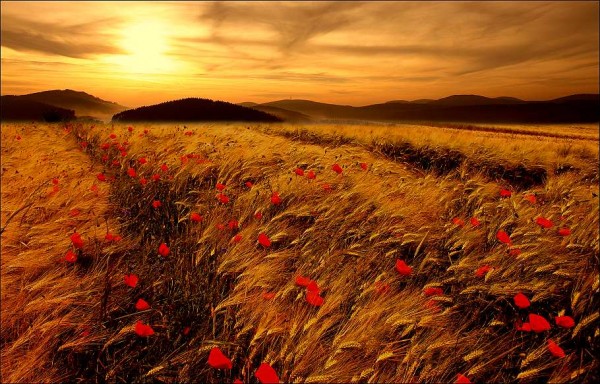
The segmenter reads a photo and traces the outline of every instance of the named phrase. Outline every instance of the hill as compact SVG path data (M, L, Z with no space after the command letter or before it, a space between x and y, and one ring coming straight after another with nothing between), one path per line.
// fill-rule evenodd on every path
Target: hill
M58 107L44 103L31 100L24 99L17 96L2 96L0 99L0 121L35 121L56 122L73 120L75 117L75 112L72 110Z
M13 96L25 100L34 101L61 108L73 110L79 116L86 115L96 117L109 117L117 113L127 109L127 107L120 105L116 103L104 100L84 92L66 89L64 90L52 90L22 95Z
M299 112L291 111L286 109L270 106L266 106L256 105L251 107L253 109L267 113L275 116L279 118L284 121L294 123L304 123L311 122L313 119L309 116L305 114Z
M121 112L114 115L112 121L224 121L245 121L268 122L278 122L282 119L261 111L226 102L195 98L184 99L166 102L150 106L146 106Z

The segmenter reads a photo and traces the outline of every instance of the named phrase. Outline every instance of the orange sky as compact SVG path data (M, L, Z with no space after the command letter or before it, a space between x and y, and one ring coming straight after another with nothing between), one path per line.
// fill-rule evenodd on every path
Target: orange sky
M21 94L51 89L75 89L131 107L191 96L238 102L247 101L262 102L287 98L297 98L342 104L363 105L397 99L439 98L453 94L479 94L492 97L513 96L530 100L543 100L575 93L599 93L599 2L591 2L250 2L13 2L1 1L2 94Z

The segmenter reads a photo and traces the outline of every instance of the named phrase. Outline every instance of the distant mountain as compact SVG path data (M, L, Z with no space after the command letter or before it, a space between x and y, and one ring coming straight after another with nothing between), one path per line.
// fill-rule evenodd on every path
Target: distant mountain
M51 105L31 100L24 99L18 96L0 96L0 121L35 121L54 122L69 121L75 119L75 112L72 110L61 108Z
M490 98L482 96L476 95L454 95L432 101L427 104L434 105L456 106L489 105L514 104L518 104L523 103L523 101L515 98L507 97Z
M134 109L128 110L115 114L111 120L116 121L180 121L245 121L268 122L278 122L282 119L261 111L222 101L215 101L207 99L193 98L184 99L166 102L150 106L145 106Z
M87 93L66 89L64 90L52 90L22 95L14 96L26 100L39 102L66 109L74 110L78 116L86 115L96 117L109 117L128 108L113 102L103 100Z
M549 102L559 103L563 102L584 101L589 101L598 103L600 100L599 94L574 94L576 95L572 95L559 98L555 99L549 100Z
M305 123L313 121L311 117L305 114L298 112L271 106L257 105L250 108L267 113L277 117L284 121L288 122L297 123Z
M435 100L433 99L419 99L411 101L411 103L418 104L426 104L431 102Z
M245 107L253 107L257 105L258 105L258 103L252 102L241 102L243 103L238 103L238 105Z
M261 106L275 107L301 113L312 117L321 118L335 118L339 116L341 118L349 113L347 112L359 108L350 106L331 104L316 102L308 100L296 99L285 99L287 100L282 100L259 104Z
M393 100L385 102L389 104L398 103L403 104L410 103L412 102L405 100Z

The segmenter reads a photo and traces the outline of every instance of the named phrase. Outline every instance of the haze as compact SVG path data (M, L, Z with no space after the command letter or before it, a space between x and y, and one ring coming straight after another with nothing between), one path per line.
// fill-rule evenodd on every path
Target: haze
M364 105L398 99L438 98L454 94L478 94L491 97L512 96L530 100L544 100L576 93L598 93L599 35L598 2L265 2L130 2L11 2L1 1L1 19L2 94L22 94L51 89L76 89L131 107L187 97L202 97L233 102L251 101L258 102L294 98L341 104Z

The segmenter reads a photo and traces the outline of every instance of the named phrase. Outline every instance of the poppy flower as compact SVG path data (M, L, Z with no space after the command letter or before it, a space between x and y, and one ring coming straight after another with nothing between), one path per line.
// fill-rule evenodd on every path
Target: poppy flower
M196 222L201 222L202 220L202 216L195 212L192 212L190 216L191 221Z
M571 234L571 232L570 228L564 227L565 228L561 228L558 230L558 234L561 236L567 236Z
M452 223L456 225L456 226L463 227L465 223L464 220L461 219L457 217L456 217L452 219Z
M142 311L146 310L150 308L150 305L144 300L145 299L139 298L135 305L135 307L138 311Z
M22 140L21 139L21 136L20 135L16 135L15 139L18 141Z
M256 212L254 215L255 218L259 220L263 218L263 214L260 212Z
M432 311L432 312L437 313L441 312L441 309L438 303L434 300L427 300L429 301L425 302L424 306Z
M77 257L75 253L70 250L68 250L64 257L65 261L69 262L70 263L74 263L77 261Z
M326 192L330 192L332 191L332 187L328 184L326 183L322 185L322 189Z
M162 206L162 203L158 200L154 200L152 203L153 208L157 209L158 208Z
M217 347L213 347L210 352L208 359L208 363L212 368L219 369L232 369L232 364L231 360L224 355L222 351Z
M112 133L109 135L110 139L116 139L117 135L114 133Z
M316 178L316 175L314 171L312 170L311 170L307 172L306 177L311 180Z
M470 219L470 223L472 227L478 227L481 223L477 218L473 217Z
M52 180L52 184L57 185L59 184L59 180L57 178L53 178Z
M186 336L190 333L191 327L187 326L185 326L182 331L182 334Z
M513 193L509 190L505 189L501 189L500 194L501 197L504 198L510 197L512 194Z
M93 184L90 188L90 190L96 194L97 196L99 191L99 190L97 185L95 184Z
M216 189L220 191L223 191L226 187L226 185L219 183L216 184Z
M127 172L130 177L136 177L137 175L137 174L134 168L129 167Z
M187 164L189 162L189 158L186 156L184 155L180 157L180 160L182 164Z
M98 173L97 176L96 176L99 181L105 182L106 180L106 176L102 173Z
M223 204L225 204L229 202L231 200L227 196L221 193L220 192L217 196L217 199Z
M143 186L145 186L147 183L147 179L146 179L142 177L140 180L140 184Z
M83 247L84 243L79 233L75 232L70 237L71 241L75 248L80 249Z
M193 131L186 131L185 130L184 135L188 136L192 136L193 135Z
M147 159L144 157L142 157L138 160L141 165L142 163L142 165L147 163Z
M493 268L488 265L484 265L484 266L479 267L476 271L475 275L478 277L483 277Z
M412 271L412 268L406 264L403 260L397 259L395 265L395 269L403 276L407 276L411 275Z
M310 278L302 276L303 275L297 275L295 279L295 284L301 287L307 287L310 283L312 281Z
M364 162L361 162L360 165L361 169L365 170L365 172L368 168L368 164Z
M511 244L511 240L509 235L504 231L503 230L499 230L496 236L499 241L506 244Z
M266 291L262 293L262 296L264 300L271 300L275 297L275 293L271 292L266 292Z
M455 382L455 384L470 384L471 382L467 377L462 374L458 373Z
M529 194L524 196L524 199L528 201L532 204L535 204L537 200L535 195L533 194Z
M104 150L108 150L110 148L110 144L108 143L104 143L101 145L101 149Z
M306 301L310 304L314 306L322 306L324 300L319 294L319 292L310 290L307 290L306 295Z
M154 334L154 331L151 326L144 324L142 321L138 320L135 325L135 332L138 336L142 337L146 337L150 336Z
M382 281L376 281L375 284L375 291L376 289L377 293L382 294L389 292L390 288L390 284Z
M122 240L122 236L118 235L116 235L113 237L113 241L116 242L118 242Z
M532 331L539 333L550 330L551 328L550 323L543 317L536 314L529 314L529 322L531 326Z
M333 163L332 170L338 174L340 174L344 171L343 170L339 164L335 163L334 165Z
M127 152L125 151L121 151L121 153L120 153L122 157L123 157L127 156Z
M113 160L112 163L113 167L117 167L121 165L120 164L119 160Z
M152 180L155 181L156 181L160 180L160 176L159 174L156 174L152 175Z
M69 215L72 217L78 216L80 213L81 212L77 209L73 209L69 211Z
M105 240L110 242L114 240L114 236L109 232L105 235Z
M239 243L242 239L242 235L238 234L236 234L232 239L231 241L235 243Z
M262 363L256 371L254 376L259 380L261 384L279 384L279 378L274 369L270 365L266 363Z
M530 306L530 302L529 300L523 293L519 292L513 298L513 300L515 304L518 308L524 309L529 307Z
M243 380L242 382L241 380L236 378L233 382L233 384L243 384Z
M245 185L247 188L251 188L253 187L253 183L251 181L247 181L246 180Z
M271 202L272 204L277 205L281 204L282 200L280 197L278 192L273 192L272 196L271 197Z
M233 219L229 221L228 224L229 229L232 230L239 228L239 222L236 220Z
M226 227L225 226L223 223L218 223L217 225L216 223L216 228L222 231L225 230Z
M538 217L535 222L543 228L551 228L553 225L552 221L549 220L543 217Z
M129 132L132 132L133 131L133 127L131 126L130 126L127 128Z
M561 358L565 357L566 355L563 349L552 340L548 338L548 349L552 355L556 357Z
M160 167L161 171L166 172L168 171L168 166L166 164L162 164Z
M573 318L570 316L558 316L554 318L557 325L563 328L571 328L575 326L575 322Z
M313 292L320 293L320 289L317 283L313 280L312 279L306 287L307 290Z
M443 295L443 292L442 288L436 287L428 287L424 289L423 292L425 295L426 296L432 296Z
M519 322L517 322L515 327L517 331L531 332L531 327L530 323L527 322L522 324Z
M148 129L144 129L143 133L146 134L150 133L149 132L149 130Z
M520 248L513 248L509 250L509 255L515 257L521 254L522 252Z
M269 247L271 246L271 242L269 238L263 233L260 233L258 237L258 242L264 247Z
M102 161L106 163L108 161L108 157L107 155L103 155L101 159Z
M158 249L159 254L164 257L168 256L170 252L170 250L166 244L162 242Z
M137 275L133 274L129 274L124 276L124 281L126 285L132 288L135 288L139 280Z
M83 149L87 148L88 144L86 141L81 142L80 144Z
M299 176L304 176L304 170L300 168L296 168L294 171L295 174Z

